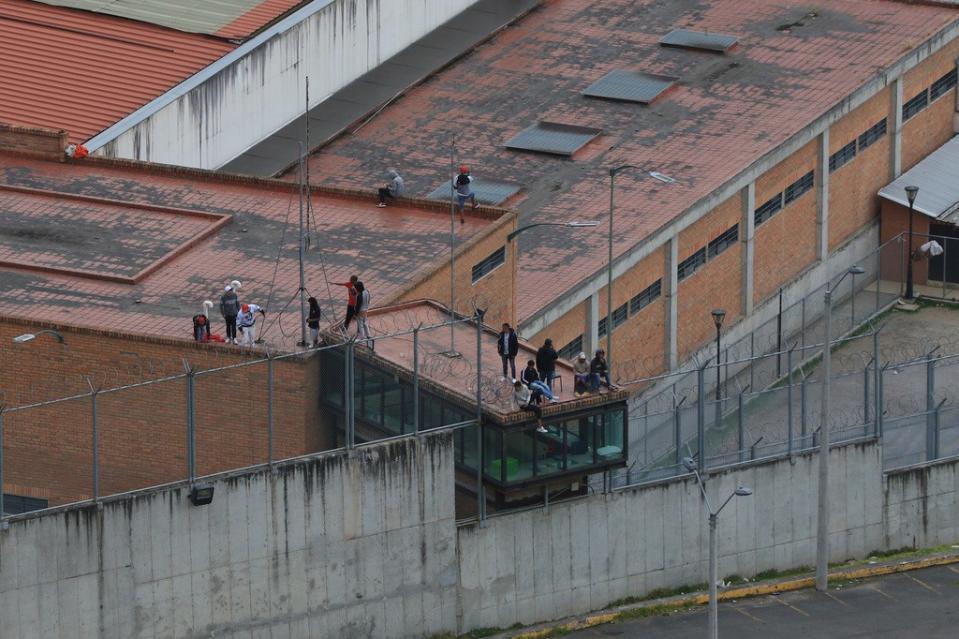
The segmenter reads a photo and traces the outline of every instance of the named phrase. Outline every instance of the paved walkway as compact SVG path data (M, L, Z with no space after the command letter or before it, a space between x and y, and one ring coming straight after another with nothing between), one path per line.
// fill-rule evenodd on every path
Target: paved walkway
M772 637L779 639L846 639L872 637L887 639L954 639L959 631L959 567L942 566L892 575L833 589L827 593L805 590L719 604L719 635L744 639ZM703 636L707 633L707 608L703 607L683 613L605 625L570 633L568 637L575 639L606 637L676 639Z
M335 93L328 99L311 109L307 116L301 116L219 169L226 172L268 177L280 174L296 162L299 154L298 142L305 140L306 121L309 117L310 147L316 149L390 102L410 87L420 82L472 48L495 32L538 4L541 0L481 0L361 77Z

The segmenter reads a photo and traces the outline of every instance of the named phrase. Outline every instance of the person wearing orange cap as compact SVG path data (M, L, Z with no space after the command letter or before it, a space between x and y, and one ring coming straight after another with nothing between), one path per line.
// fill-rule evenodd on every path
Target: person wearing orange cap
M461 224L465 223L465 219L463 215L464 204L470 199L473 209L477 208L476 198L471 186L473 179L470 173L470 168L466 165L461 165L459 169L459 174L454 179L453 184L457 198Z
M256 319L255 314L259 313L265 317L265 312L262 308L255 304L244 303L241 307L240 312L237 316L237 326L242 336L240 344L244 345L248 345L252 346L256 341Z

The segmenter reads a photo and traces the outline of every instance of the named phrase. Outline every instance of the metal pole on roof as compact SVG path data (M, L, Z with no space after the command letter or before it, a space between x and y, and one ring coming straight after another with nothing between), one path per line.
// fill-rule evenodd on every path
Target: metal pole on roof
M0 521L2 521L5 515L4 506L4 488L3 465L3 433L4 429L3 420L3 414L4 406L0 405Z
M443 354L451 358L459 357L460 353L455 349L455 328L454 324L455 318L455 208L454 204L455 196L455 172L454 163L455 139L450 142L449 166L450 170L450 305L449 309L450 315L450 349Z
M476 370L476 418L477 440L477 498L478 506L477 515L482 526L486 516L486 507L485 488L483 482L483 462L482 445L483 441L482 422L482 331L484 311L477 308L475 317L476 323L476 355L477 359Z
M304 142L299 142L300 152L299 217L298 251L299 267L299 289L300 311L301 319L300 326L301 338L297 346L305 347L307 343L306 338L306 311L305 288L304 257L304 200L306 187L305 182L305 176L306 154Z

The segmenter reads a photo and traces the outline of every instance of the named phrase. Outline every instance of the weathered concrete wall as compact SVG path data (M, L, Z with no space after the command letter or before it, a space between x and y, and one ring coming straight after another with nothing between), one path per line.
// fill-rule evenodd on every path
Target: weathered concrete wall
M641 596L654 589L707 581L708 533L701 497L695 480L685 478L554 505L548 509L492 518L486 527L461 527L458 532L461 615L459 631L548 620L597 609L625 596ZM706 486L711 500L717 505L740 484L754 488L753 497L733 499L719 517L719 574L750 576L767 569L783 569L815 564L817 485L817 456L804 455L763 464L748 465L712 475ZM884 545L880 446L870 441L832 449L831 556L834 561L859 556Z
M327 455L268 470L217 479L214 502L206 507L191 507L185 486L112 498L99 509L94 506L73 507L10 521L10 529L0 532L0 630L4 639L230 637L414 637L455 630L456 576L452 434L442 433Z
M884 544L885 548L916 547L932 547L956 542L959 538L959 458L950 458L894 471L887 474L885 478L883 510L885 518L885 535Z
M219 167L301 115L306 103L305 78L310 77L310 107L315 106L337 91L475 3L477 0L384 1L348 0L317 0L324 7L303 21L279 33L230 64L198 86L182 93L141 121L131 125L115 137L90 146L100 155L211 169Z

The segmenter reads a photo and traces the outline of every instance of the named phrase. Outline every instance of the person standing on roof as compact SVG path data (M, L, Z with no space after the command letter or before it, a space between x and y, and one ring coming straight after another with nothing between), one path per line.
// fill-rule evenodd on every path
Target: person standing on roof
M388 173L390 180L386 187L378 189L379 203L376 205L381 208L386 206L386 199L388 198L392 200L403 196L404 190L404 181L394 169L390 169Z
M237 317L237 324L242 337L241 344L252 346L256 341L256 313L260 313L265 318L265 311L259 305L243 303L240 312Z
M497 339L497 351L502 360L503 379L510 379L515 381L516 375L515 359L518 353L518 338L514 330L508 323L504 323ZM508 369L511 373L510 377L507 377Z
M315 349L319 344L319 324L321 317L321 310L317 300L315 297L308 297L309 313L307 320L307 325L310 330L312 345Z
M471 186L473 179L470 173L470 168L466 165L461 165L459 169L459 174L453 179L453 184L458 202L458 206L461 224L465 223L463 212L466 201L470 199L473 209L477 208L476 198Z
M240 311L240 303L232 285L226 285L220 299L220 311L226 325L226 343L237 344L237 317Z
M358 340L368 341L370 337L369 325L367 316L370 304L370 295L369 291L365 289L363 283L358 281L355 286L357 293L356 311L357 323L357 331L356 336Z
M555 369L558 356L551 339L546 339L543 346L538 349L536 356L536 367L540 374L541 379L552 391L552 382L555 377Z
M351 321L355 315L357 299L357 291L355 287L356 283L359 281L357 275L352 275L348 282L341 283L337 282L329 282L332 284L346 287L348 294L348 302L345 319L343 325L343 332L346 332Z

